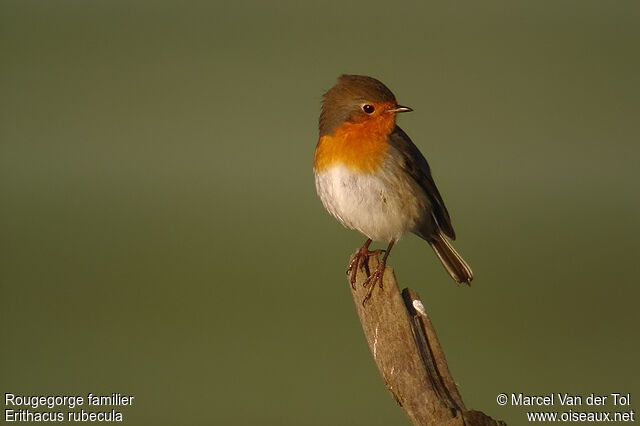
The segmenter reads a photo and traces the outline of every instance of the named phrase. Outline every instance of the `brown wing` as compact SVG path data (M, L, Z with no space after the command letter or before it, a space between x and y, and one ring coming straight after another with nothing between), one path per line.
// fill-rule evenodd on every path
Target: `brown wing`
M403 156L403 167L408 174L417 182L424 191L432 205L432 215L436 223L442 232L451 239L455 239L455 232L451 223L450 217L441 196L431 175L430 168L425 158L406 133L400 127L396 126L389 137L389 143ZM430 235L424 235L427 239Z

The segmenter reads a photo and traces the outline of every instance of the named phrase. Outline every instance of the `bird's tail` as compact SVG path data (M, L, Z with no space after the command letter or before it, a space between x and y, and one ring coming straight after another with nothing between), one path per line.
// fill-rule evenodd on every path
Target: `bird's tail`
M447 240L441 232L430 237L428 241L445 268L452 278L458 283L465 283L469 285L473 278L473 274L471 269L468 265Z

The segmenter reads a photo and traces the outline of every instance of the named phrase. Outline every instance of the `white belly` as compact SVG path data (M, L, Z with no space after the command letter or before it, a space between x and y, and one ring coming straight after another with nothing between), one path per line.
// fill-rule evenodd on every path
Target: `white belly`
M401 179L396 173L392 173L383 166L378 172L371 174L356 173L341 165L337 165L315 175L316 190L326 209L346 227L357 230L372 240L385 241L397 240L405 233L417 230L425 214L431 210L425 194L411 178Z

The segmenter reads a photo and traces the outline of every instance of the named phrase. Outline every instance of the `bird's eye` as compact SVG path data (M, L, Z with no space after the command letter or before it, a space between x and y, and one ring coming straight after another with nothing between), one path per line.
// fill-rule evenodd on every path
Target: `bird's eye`
M372 105L367 104L362 107L362 108L365 113L369 114L373 113L375 109Z

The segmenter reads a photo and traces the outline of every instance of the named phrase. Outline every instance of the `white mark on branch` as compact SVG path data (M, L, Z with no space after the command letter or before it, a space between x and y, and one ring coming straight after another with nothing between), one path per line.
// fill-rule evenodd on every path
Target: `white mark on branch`
M376 325L374 341L373 350L374 359L377 359L377 350L378 332L378 325Z
M413 299L413 306L421 315L426 316L426 311L422 303L419 299L415 299L414 301Z
M392 366L390 373L392 375L394 374L395 366Z

